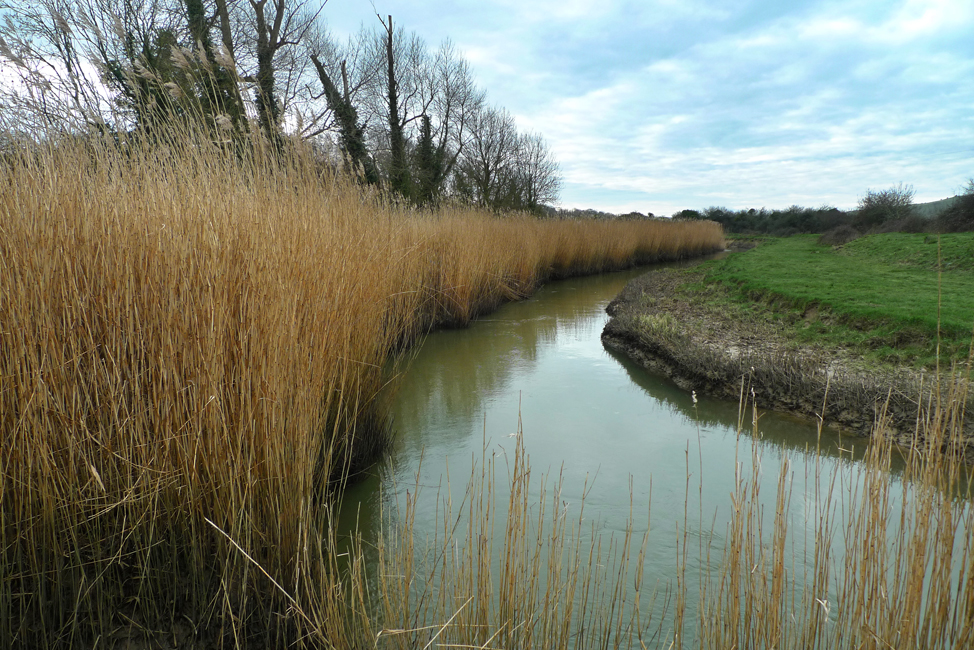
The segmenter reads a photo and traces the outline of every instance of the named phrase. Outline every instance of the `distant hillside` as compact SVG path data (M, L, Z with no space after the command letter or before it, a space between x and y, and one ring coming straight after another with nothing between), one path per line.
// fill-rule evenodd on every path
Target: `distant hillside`
M956 196L926 203L918 203L914 205L915 210L917 215L926 218L934 218L954 204L960 197Z

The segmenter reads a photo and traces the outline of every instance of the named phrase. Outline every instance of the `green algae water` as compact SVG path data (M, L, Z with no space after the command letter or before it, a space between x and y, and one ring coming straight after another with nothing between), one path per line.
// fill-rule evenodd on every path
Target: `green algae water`
M407 496L414 501L414 536L432 539L443 532L437 509L444 494L461 503L472 466L491 456L501 471L495 486L497 503L506 504L504 469L521 434L533 473L558 477L561 485L559 499L566 513L577 513L584 499L584 518L603 536L622 536L629 525L637 538L648 532L642 582L665 595L653 603L654 624L668 630L677 575L683 562L687 628L696 626L699 578L714 568L706 562L719 563L733 509L731 498L741 477L755 476L769 520L773 517L779 481L783 475L790 495L789 534L798 539L790 574L796 589L814 561L814 552L803 547L823 513L816 504L815 475L830 476L858 461L866 442L785 414L758 412L758 434L751 425L756 413L735 403L694 395L604 349L599 337L607 319L605 308L629 280L648 271L644 269L550 283L529 300L507 305L464 329L433 332L412 353L395 380L393 422L397 440L388 460L346 491L341 514L348 526L355 520L366 538ZM841 555L842 539L835 539L834 551Z

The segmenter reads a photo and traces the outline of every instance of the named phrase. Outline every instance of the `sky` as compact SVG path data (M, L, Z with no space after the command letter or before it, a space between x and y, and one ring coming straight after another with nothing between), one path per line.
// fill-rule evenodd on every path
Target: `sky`
M513 113L521 130L542 133L559 163L563 182L559 207L668 215L685 208L727 207L732 209L830 205L850 210L865 193L904 183L914 186L916 203L957 195L974 175L974 0L422 0L328 0L322 14L335 37L342 38L365 26L379 27L376 12L424 38L432 48L448 37L465 56L491 102Z

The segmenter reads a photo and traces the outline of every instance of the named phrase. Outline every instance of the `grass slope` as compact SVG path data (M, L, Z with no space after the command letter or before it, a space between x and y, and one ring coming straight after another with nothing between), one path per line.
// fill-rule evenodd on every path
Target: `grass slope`
M731 299L738 302L758 300L773 311L777 319L794 328L800 338L823 340L828 343L855 347L867 355L883 361L933 365L936 359L938 319L941 333L941 358L961 359L967 357L974 320L974 233L944 235L938 238L925 235L892 233L863 237L839 248L819 245L814 236L799 236L771 241L759 247L712 264L706 278L732 288Z

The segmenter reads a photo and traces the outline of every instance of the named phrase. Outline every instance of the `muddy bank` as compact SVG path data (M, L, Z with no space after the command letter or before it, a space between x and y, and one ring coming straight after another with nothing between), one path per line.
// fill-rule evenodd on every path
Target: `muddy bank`
M606 309L611 317L603 332L602 341L607 348L624 354L650 370L667 376L684 389L736 400L744 394L761 408L796 413L860 435L870 435L877 421L884 421L884 429L900 444L910 445L929 428L934 393L931 373L873 367L847 350L800 344L786 335L786 330L772 319L717 299L707 300L722 289L713 286L689 295L686 286L704 281L702 270L666 270L650 272L631 281ZM963 431L968 457L972 457L974 432L969 421ZM815 314L798 314L796 318L815 318ZM959 403L972 401L966 395Z

